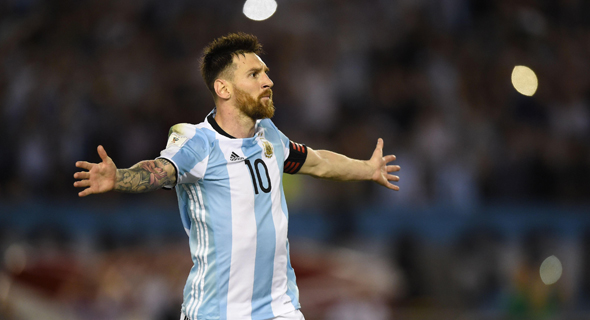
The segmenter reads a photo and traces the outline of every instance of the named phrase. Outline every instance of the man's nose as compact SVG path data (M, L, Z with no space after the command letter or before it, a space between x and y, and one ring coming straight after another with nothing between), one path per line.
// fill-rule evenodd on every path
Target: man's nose
M270 78L266 73L263 73L263 88L271 88L274 84L272 80Z

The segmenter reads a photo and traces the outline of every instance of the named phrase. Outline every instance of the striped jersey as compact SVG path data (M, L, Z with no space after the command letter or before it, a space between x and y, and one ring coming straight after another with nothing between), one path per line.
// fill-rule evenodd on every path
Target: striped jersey
M182 222L189 239L193 264L184 289L183 313L193 320L218 319L223 320L268 319L300 308L295 274L290 262L287 234L288 212L282 185L282 172L296 173L305 160L306 152L305 146L293 143L268 119L257 120L254 137L239 139L233 138L216 124L213 111L201 124L178 124L171 128L167 145L159 157L171 161L177 169L177 179L176 190Z

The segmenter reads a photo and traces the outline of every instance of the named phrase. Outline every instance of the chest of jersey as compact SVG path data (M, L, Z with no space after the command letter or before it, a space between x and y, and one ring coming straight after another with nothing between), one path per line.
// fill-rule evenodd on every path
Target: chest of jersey
M280 141L274 143L261 136L249 139L219 140L213 143L207 170L202 182L213 186L230 188L232 197L238 197L269 194L275 188L280 188L284 163Z

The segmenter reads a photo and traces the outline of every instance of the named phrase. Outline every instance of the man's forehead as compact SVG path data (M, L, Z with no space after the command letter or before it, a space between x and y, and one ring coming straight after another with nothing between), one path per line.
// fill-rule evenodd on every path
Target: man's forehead
M266 65L258 55L254 53L246 53L244 54L238 54L233 57L233 61L238 67L239 68L262 67L266 67Z

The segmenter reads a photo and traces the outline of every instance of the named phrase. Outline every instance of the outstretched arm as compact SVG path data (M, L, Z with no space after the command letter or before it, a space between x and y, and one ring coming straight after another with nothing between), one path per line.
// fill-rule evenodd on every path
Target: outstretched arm
M348 181L371 180L392 190L399 190L399 186L394 185L390 181L399 181L399 177L389 173L400 171L399 165L386 165L397 158L393 155L383 156L383 140L379 138L374 152L371 159L364 161L352 159L337 153L325 150L314 150L308 147L308 155L299 173L307 174L315 177L343 181Z
M140 162L128 169L117 169L114 163L102 146L98 146L97 150L102 160L102 163L91 163L84 161L80 161L76 162L76 167L88 170L75 173L74 178L81 180L74 183L75 187L87 188L80 192L78 196L83 197L88 195L107 192L112 190L121 192L136 193L141 193L156 190L168 185L174 185L176 182L176 176L175 167L166 159L146 160Z

